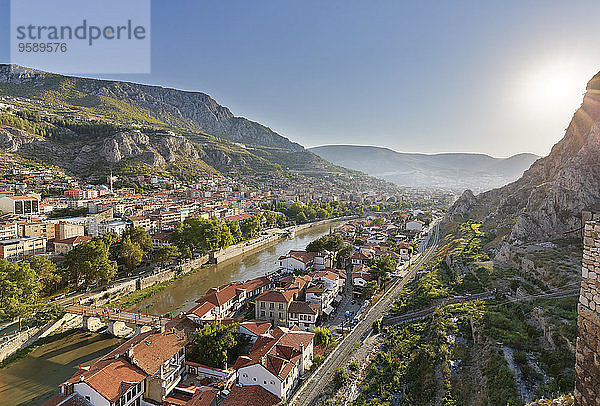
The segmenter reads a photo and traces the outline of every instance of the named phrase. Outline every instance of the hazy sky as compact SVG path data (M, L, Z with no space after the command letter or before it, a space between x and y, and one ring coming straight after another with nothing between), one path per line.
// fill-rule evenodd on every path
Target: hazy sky
M408 152L482 152L501 157L525 151L545 155L562 134L579 103L587 82L600 68L600 0L591 1L387 1L165 1L152 1L152 75L102 75L107 78L135 81L206 92L237 114L255 120L306 146L341 143L377 145ZM0 61L8 62L9 0L0 1Z

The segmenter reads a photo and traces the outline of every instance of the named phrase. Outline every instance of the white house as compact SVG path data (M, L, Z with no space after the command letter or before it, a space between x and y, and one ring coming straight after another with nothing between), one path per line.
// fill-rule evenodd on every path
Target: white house
M242 386L259 385L285 402L299 382L299 378L311 367L313 355L313 333L278 327L273 330L271 335L262 336L258 338L248 356L240 356L234 366L238 375L238 384Z
M405 229L408 230L413 230L415 231L422 232L424 227L424 222L423 222L419 220L414 220L406 222Z

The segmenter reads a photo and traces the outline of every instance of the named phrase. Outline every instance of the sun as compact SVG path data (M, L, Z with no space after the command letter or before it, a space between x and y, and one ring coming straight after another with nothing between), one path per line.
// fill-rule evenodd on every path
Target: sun
M520 86L519 93L519 98L522 109L538 118L551 118L557 115L569 116L581 103L586 83L591 77L590 67L583 64L559 62L561 63L549 63L536 67L526 74Z

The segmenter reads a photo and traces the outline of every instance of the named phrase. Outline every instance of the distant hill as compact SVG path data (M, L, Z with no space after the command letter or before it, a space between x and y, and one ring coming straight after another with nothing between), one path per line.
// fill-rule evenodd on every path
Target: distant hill
M439 187L457 190L471 189L478 191L482 191L498 187L516 180L539 157L533 154L525 153L512 156L508 158L496 158L483 154L461 153L424 154L412 153L401 153L385 148L369 146L337 145L318 146L309 150L335 164L360 171L392 182L402 186L423 187Z

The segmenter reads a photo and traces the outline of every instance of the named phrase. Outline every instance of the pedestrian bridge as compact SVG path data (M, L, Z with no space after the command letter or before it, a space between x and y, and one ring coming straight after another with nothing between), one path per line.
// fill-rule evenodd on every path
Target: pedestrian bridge
M107 324L107 332L115 336L124 336L131 332L131 328L127 328L127 324L132 325L135 335L155 327L159 328L167 324L172 318L142 313L123 311L106 307L101 307L76 303L66 307L65 311L70 314L81 315L83 318L83 328L90 331L97 331L104 327L103 320ZM122 332L127 329L127 334Z

